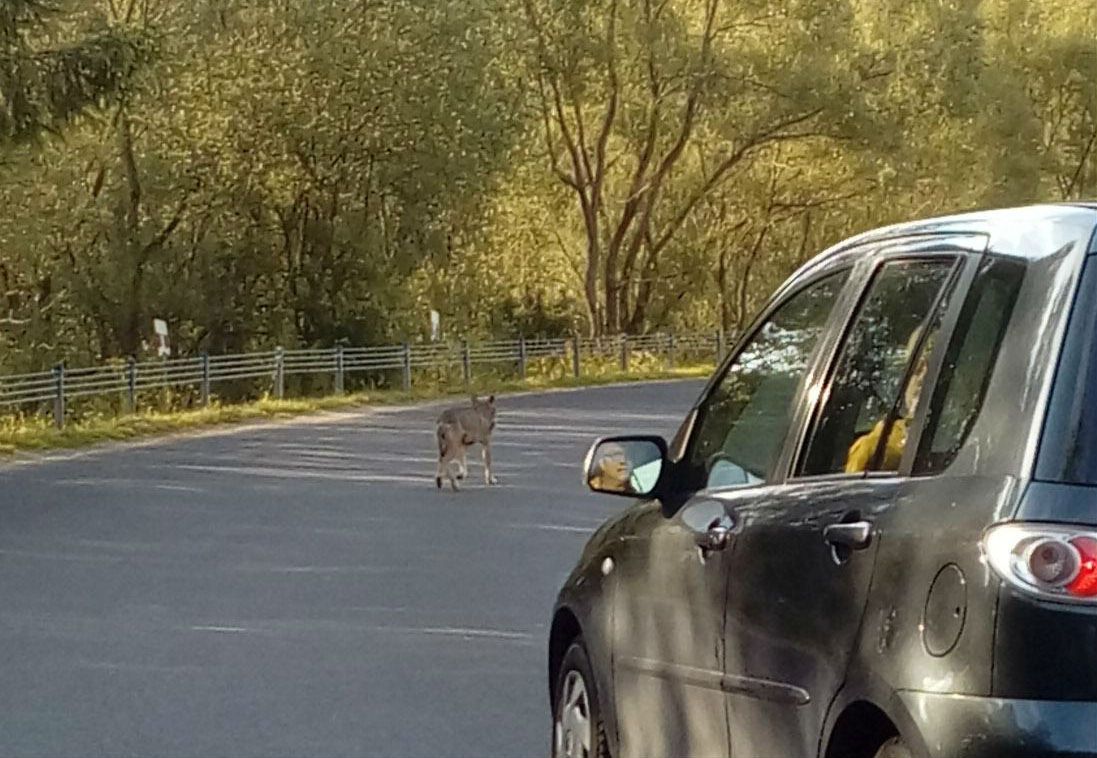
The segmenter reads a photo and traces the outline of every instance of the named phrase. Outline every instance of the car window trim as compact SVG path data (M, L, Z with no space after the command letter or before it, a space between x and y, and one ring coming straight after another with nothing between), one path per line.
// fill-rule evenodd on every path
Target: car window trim
M832 316L839 311L847 294L859 293L867 285L866 270L869 277L875 260L889 257L945 250L982 254L989 243L989 235L983 232L948 231L950 232L927 232L863 242L842 250L840 257L805 275L803 280L781 286L733 344L729 345L728 353L710 376L690 411L697 412L707 401L713 389L721 383L730 366L738 357L746 343L754 337L761 326L778 309L805 289L828 277L849 270L850 275L836 301ZM683 458L689 452L698 417L694 419L683 449Z
M781 293L779 298L771 299L730 347L727 354L707 381L690 412L698 412L705 404L714 390L723 380L727 372L746 346L757 334L774 313L805 290L825 279L845 271L851 272L850 279L842 286L844 291L859 264L844 261L839 265L814 272L802 282L798 282L796 287ZM688 442L685 446L686 451L691 450L693 442L693 431L691 429ZM700 419L696 417L693 421L694 428Z
M865 472L858 474L831 474L791 479L792 466L799 456L810 423L821 398L822 381L829 376L839 345L844 344L845 330L849 328L878 265L894 259L948 257L981 259L989 244L990 236L984 232L951 230L866 241L842 251L841 258L811 273L800 282L781 288L736 341L718 368L709 379L689 413L690 427L682 448L681 462L688 461L702 420L701 410L747 344L774 313L800 293L827 277L846 271L848 275L824 327L823 337L815 349L794 396L795 409L784 441L775 463L762 483L717 488L746 491L767 487L826 479L854 479L909 476L914 456L907 460L906 450L898 472ZM926 385L935 386L944 356L940 339L927 369ZM919 402L908 441L919 443L925 416L922 397ZM946 313L941 332L947 344L959 314L958 309L954 317ZM967 264L970 273L956 287L965 298L976 270ZM812 402L804 402L817 386Z
M907 441L899 466L898 475L908 479L912 473L914 460L920 447L933 397L943 369L945 358L959 322L963 309L982 264L987 257L986 252L978 255L966 255L961 259L962 265L951 301L942 321L938 338L930 355L923 387L909 428Z
M960 309L974 278L982 252L976 253L969 246L956 244L957 240L951 236L946 239L921 240L911 245L889 245L869 257L856 300L842 324L838 337L829 348L811 408L802 409L805 417L795 443L784 465L782 483L816 482L829 480L846 481L909 476L928 408L922 406L932 392L940 373L945 353L942 346L947 344L958 320ZM908 431L908 441L897 471L840 472L803 476L795 474L807 452L808 434L817 421L819 411L829 397L838 359L878 273L883 266L898 261L952 259L953 266L944 288L956 286L942 322L927 368L924 388ZM986 236L981 235L959 235L959 237L979 237L985 244Z
M819 359L820 350L832 328L835 317L848 297L859 268L863 266L863 262L851 262L844 260L839 264L813 272L810 276L793 288L789 288L778 298L773 299L751 323L708 382L690 413L692 417L688 443L684 447L681 461L689 463L696 440L696 436L704 420L702 411L716 388L722 383L727 373L745 348L774 314L793 299L811 287L826 279L843 273L847 274L823 327L823 337L815 347L809 359L807 369L797 386L793 399L794 407L798 409L807 390L806 379L810 376ZM761 482L728 487L737 491L745 491L780 483L776 478L788 442L787 431L775 463ZM797 414L794 412L790 430L794 428ZM710 491L704 488L697 491Z
M900 381L898 394L885 417L881 437L870 459L868 471L876 471L885 454L887 441L899 416L900 406L915 366L916 361L930 335L930 327L937 312L946 298L953 298L960 292L960 279L968 262L961 256L954 259L950 270L930 309L925 316L920 327L922 331L907 362L903 375ZM945 319L955 304L955 299L949 299L947 311L942 315L940 331L943 332ZM908 438L896 472L901 470L902 458L913 437L908 431ZM932 391L936 384L924 384L918 400L919 406L927 386ZM927 360L927 379L928 377L928 360L937 347L935 342L934 348ZM916 423L916 410L912 422Z
M1001 349L1006 339L1015 311L1016 301L1028 270L1027 262L1020 257L988 252L973 261L970 281L949 337L949 343L941 356L939 371L934 378L934 384L928 399L915 447L910 456L908 476L928 479L946 474L971 433L985 403L989 383L996 369ZM932 438L925 451L921 450L926 434L935 435L939 427L928 429L933 399L941 389L940 384L945 372L944 361L959 328L959 319L968 305L977 281L994 262L1020 267L1020 278L1005 316L1005 320L999 324L999 333L987 374L983 376L979 405L974 416L969 419L961 437L960 447L955 450L953 457L943 469L915 473L914 467L921 452L932 453Z
M840 345L844 343L844 335L855 317L861 302L873 278L878 258L883 249L879 244L868 243L862 249L862 258L856 263L845 288L836 303L813 361L797 395L798 403L784 445L773 474L774 484L787 484L790 480L791 465L797 460L812 420L827 388L825 384ZM800 480L834 478L831 474ZM842 478L852 478L843 474Z

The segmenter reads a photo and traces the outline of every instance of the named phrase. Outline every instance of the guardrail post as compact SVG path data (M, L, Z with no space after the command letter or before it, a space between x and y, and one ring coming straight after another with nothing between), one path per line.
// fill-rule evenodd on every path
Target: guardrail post
M281 347L277 347L275 353L275 398L281 401L284 397L284 380L285 376L284 369L284 356L285 350Z
M344 394L344 349L342 344L338 344L335 349L335 362L336 366L335 381L335 394Z
M580 355L581 347L581 338L578 334L574 334L572 342L573 350L573 372L575 378L580 378L581 374L581 359Z
M471 361L470 346L467 338L462 341L462 373L464 382L467 386L471 381Z
M629 370L629 353L628 334L621 334L620 357L620 369L622 373L627 373Z
M411 346L406 341L403 345L403 389L408 392L411 388L412 381L411 372Z
M669 370L675 368L675 339L673 333L669 333L667 336L667 362Z
M54 419L55 425L59 430L64 428L66 408L64 391L65 387L64 379L65 375L64 365L63 362L57 364L53 369L53 374L55 387L54 406Z
M128 401L128 412L132 414L136 412L136 396L137 368L135 359L132 356L127 359L127 379Z
M519 346L518 367L520 379L525 380L526 378L526 371L527 355L526 342L524 336L520 336L519 341Z
M723 359L725 348L724 344L725 342L725 336L723 328L717 330L716 335L716 347L715 362L718 367L721 364Z
M210 360L209 353L205 351L201 353L201 368L202 372L201 389L201 401L204 408L209 406L211 394L211 383Z

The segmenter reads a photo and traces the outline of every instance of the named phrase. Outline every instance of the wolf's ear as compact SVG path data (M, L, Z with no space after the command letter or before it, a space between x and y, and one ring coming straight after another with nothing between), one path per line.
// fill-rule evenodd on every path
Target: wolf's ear
M493 406L495 401L495 397L493 394L488 396L488 403Z

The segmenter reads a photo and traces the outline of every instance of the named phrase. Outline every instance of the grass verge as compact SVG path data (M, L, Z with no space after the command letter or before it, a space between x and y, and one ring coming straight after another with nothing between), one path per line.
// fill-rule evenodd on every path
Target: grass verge
M484 394L559 388L588 387L614 383L680 378L699 378L708 376L712 370L711 363L681 367L671 370L653 370L627 373L607 372L595 376L552 378L545 376L531 376L525 380L485 379L475 381L472 386L421 386L408 391L381 390L343 395L281 400L266 398L248 403L225 405L213 404L208 408L171 412L144 412L122 416L96 416L69 423L61 431L43 418L0 418L0 456L12 455L18 452L82 447L105 441L121 441L189 431L253 420L285 418L354 407L396 405L467 394L471 391Z

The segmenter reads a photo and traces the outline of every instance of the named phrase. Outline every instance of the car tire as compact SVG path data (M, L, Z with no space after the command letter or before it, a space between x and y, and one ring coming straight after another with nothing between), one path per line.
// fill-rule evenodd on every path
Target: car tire
M900 737L894 737L883 744L876 752L874 758L913 758L913 754Z
M582 638L576 638L565 653L555 682L552 746L552 758L609 758L605 725L601 713L591 665Z

